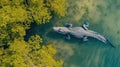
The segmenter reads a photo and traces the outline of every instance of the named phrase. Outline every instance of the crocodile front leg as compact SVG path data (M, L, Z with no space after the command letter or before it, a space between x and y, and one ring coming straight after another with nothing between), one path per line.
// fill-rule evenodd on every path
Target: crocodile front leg
M66 34L65 37L65 39L70 40L71 38L69 34Z

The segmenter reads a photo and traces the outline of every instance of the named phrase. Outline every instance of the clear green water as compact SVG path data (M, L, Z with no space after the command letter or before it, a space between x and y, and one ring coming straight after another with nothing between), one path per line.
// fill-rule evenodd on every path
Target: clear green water
M44 40L48 43L53 43L58 51L57 57L58 56L64 60L64 62L63 67L120 67L120 18L120 0L68 0L69 6L68 13L65 18L64 16L62 19L52 19L51 23L49 23L46 25L42 25L42 28L41 26L33 25L33 29L32 29L27 32L31 35L36 34L42 35L46 40ZM91 39L90 38L88 42L83 42L73 38L72 39L68 41L63 38L64 37L52 31L52 27L55 26L63 26L64 23L68 22L73 23L74 26L80 26L85 19L87 19L90 21L90 25L89 29L91 29L100 33L108 38L116 47L117 48L112 48L108 45L106 45L96 40Z

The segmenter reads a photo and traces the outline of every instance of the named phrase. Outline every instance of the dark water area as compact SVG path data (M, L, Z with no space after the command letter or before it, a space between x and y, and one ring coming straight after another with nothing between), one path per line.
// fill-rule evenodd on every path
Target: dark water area
M66 16L62 18L56 18L52 19L50 23L41 25L32 24L33 28L29 30L28 29L26 38L29 38L30 35L34 35L37 34L43 37L46 44L47 43L52 43L58 51L58 52L57 56L62 59L64 60L64 62L63 67L120 67L120 18L120 0L68 0L69 5L70 4L68 8L68 12ZM63 26L63 24L69 22L73 24L73 26L81 26L84 20L86 20L86 19L90 21L90 24L89 29L93 30L107 37L112 43L116 48L113 48L108 45L102 43L94 39L91 38L87 41L89 42L83 42L75 38L71 37L71 40L65 40L63 36L56 33L52 30L52 27L55 26Z

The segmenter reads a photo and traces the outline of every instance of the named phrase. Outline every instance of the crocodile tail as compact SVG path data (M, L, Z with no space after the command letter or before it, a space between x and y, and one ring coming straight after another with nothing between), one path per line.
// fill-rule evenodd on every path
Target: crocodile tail
M89 31L92 33L90 37L92 37L106 44L110 45L110 46L115 48L115 46L105 37L101 35L96 32L92 31Z
M115 48L115 47L107 38L107 45L108 43L111 47Z

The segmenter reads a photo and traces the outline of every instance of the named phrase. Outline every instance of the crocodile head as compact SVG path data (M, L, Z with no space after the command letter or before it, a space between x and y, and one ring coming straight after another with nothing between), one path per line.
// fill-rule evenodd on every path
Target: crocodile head
M66 27L53 27L53 30L56 32L64 35L69 33L71 31Z

